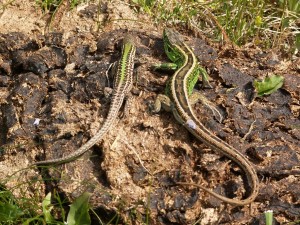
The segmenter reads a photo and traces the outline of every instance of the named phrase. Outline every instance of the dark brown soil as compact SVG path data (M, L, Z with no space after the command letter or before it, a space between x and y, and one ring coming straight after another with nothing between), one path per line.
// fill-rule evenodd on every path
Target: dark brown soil
M225 157L217 154L195 139L185 128L178 124L172 114L165 112L155 115L149 111L158 93L163 93L169 74L151 70L152 64L168 61L164 53L161 36L162 27L156 28L148 24L117 19L138 19L145 22L150 19L135 14L130 6L122 2L114 1L101 5L101 30L96 32L98 17L97 5L80 6L69 14L62 15L55 32L45 32L46 22L41 12L32 11L33 3L26 2L10 5L2 15L0 25L0 141L1 148L0 175L1 181L15 173L5 184L8 189L23 181L22 191L14 187L14 195L38 196L42 199L45 194L56 189L71 201L85 191L92 193L91 203L98 214L109 219L118 213L122 224L141 224L148 219L148 224L242 224L264 224L263 211L273 210L277 223L290 222L299 219L300 211L299 171L300 135L300 88L299 59L290 60L271 50L266 52L254 46L249 46L242 49L225 48L209 41L194 37L186 31L180 31L187 36L187 43L192 46L201 63L207 70L211 78L212 89L202 89L200 83L195 87L211 101L224 117L222 123L218 122L209 109L199 103L194 109L200 120L219 137L246 155L256 168L260 181L260 193L253 204L242 207L228 206L195 187L182 187L174 185L177 180L200 183L228 197L245 198L249 192L243 171ZM120 117L103 140L76 161L55 167L32 168L16 173L37 160L57 158L69 154L77 149L97 132L106 116L111 99L106 94L106 89L113 81L106 76L109 66L119 58L121 38L128 32L136 36L137 46L135 69L137 81L133 91L134 97L128 117ZM252 84L254 79L260 79L272 74L284 75L284 86L269 96L257 97ZM28 15L28 21L22 26L16 20ZM10 22L10 28L5 25L5 21Z

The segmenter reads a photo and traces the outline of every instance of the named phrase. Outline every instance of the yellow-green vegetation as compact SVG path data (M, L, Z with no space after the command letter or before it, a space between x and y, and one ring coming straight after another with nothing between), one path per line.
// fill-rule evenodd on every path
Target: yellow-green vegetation
M11 192L11 191L6 189L2 186L0 193L0 224L6 225L15 224L43 224L43 222L46 222L45 218L48 218L47 213L43 207L43 213L37 214L39 205L35 198L26 198L24 197L20 198L16 198ZM58 220L56 224L60 224ZM47 196L44 201L49 197Z
M119 212L114 211L108 212L104 215L90 208L89 201L91 194L87 192L82 193L79 197L70 202L67 198L66 198L54 188L43 198L41 198L41 194L37 190L28 197L28 189L33 189L37 186L41 186L44 180L32 179L31 181L23 182L20 181L15 187L9 188L6 187L6 183L11 179L17 177L21 177L27 172L28 168L23 170L18 171L5 179L0 180L0 225L15 225L19 224L26 225L61 225L67 224L70 225L88 225L92 224L91 215L94 217L93 221L97 224L120 224L121 218ZM135 208L132 208L130 212L132 218L136 218L141 221L145 219L137 217L141 214L135 212ZM12 193L17 192L17 196L23 196L21 197L17 197ZM122 212L122 207L120 204L120 209ZM119 199L121 204L122 200Z
M273 211L272 210L269 210L265 211L265 213L266 225L272 225L273 223Z
M259 97L260 96L267 95L272 93L282 87L284 81L284 77L277 75L273 75L269 77L267 77L262 81L260 82L256 80L254 80L253 86L254 86L256 91Z
M166 1L168 0L157 1L153 0L132 0L137 12L144 12L150 14L156 23L160 23L178 25L189 25L203 34L217 41L219 41L228 36L231 41L238 45L242 45L251 42L265 48L271 48L278 47L293 54L300 50L300 30L299 26L300 12L300 4L299 0L277 0L273 1L257 0L250 1L246 0L220 0L206 1L200 0L196 1L188 0L179 1L175 0Z
M44 10L42 11L48 12L55 11L57 7L65 1L66 0L36 0L37 5L38 5ZM70 0L70 6L71 10L73 8L79 4L86 1L82 0Z
M65 208L66 202L62 201L58 193L54 192L54 196L55 197L51 198L51 193L48 193L42 202L41 208L35 198L15 198L11 192L2 187L0 193L0 225L10 225L21 224L25 225L34 224L65 224L72 225L87 224L85 225L91 224L91 221L89 213L89 206L88 202L90 197L90 193L84 193L80 196L70 205L70 209L66 218L66 213ZM53 214L59 215L58 218Z

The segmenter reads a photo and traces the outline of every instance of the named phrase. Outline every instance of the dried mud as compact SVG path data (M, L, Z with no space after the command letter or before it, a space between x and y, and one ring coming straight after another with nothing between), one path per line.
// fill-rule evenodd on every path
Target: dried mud
M154 115L150 112L150 107L158 93L163 93L169 74L150 69L153 64L166 61L161 37L162 27L153 27L149 24L133 21L138 19L145 22L150 19L135 14L133 8L123 2L112 1L101 6L101 31L95 32L98 5L83 5L63 16L56 32L44 32L46 22L37 11L28 17L36 22L26 24L28 29L20 28L15 21L10 28L1 25L9 18L9 10L30 14L34 3L12 4L2 15L0 26L0 124L1 128L0 139L1 149L0 174L1 180L13 174L5 184L8 189L20 182L26 183L22 191L14 190L15 195L38 196L42 198L47 193L55 189L71 200L85 191L92 193L91 203L97 213L109 219L118 212L122 224L141 224L148 219L148 224L201 224L263 224L263 211L273 209L277 223L293 221L300 217L299 201L300 105L299 98L300 77L298 60L290 61L271 51L265 52L253 45L241 49L226 49L208 40L202 40L182 31L188 44L192 46L201 63L207 70L211 78L212 89L202 89L200 83L196 88L213 102L224 118L223 123L218 122L209 109L199 103L194 106L195 113L204 124L218 136L247 156L256 168L260 181L260 192L253 204L242 207L228 206L195 187L183 187L174 185L176 181L186 181L200 183L226 196L242 198L248 195L247 183L240 168L225 157L217 154L198 141L181 126L176 121L172 114L165 112ZM105 90L113 81L107 74L108 67L119 58L121 38L128 32L136 36L137 50L135 68L137 79L133 92L134 96L128 117L120 116L107 135L96 145L76 161L58 166L20 170L29 166L34 161L61 157L76 150L97 132L106 116L111 101ZM252 85L253 79L261 79L269 74L281 74L285 79L283 87L269 96L257 97Z

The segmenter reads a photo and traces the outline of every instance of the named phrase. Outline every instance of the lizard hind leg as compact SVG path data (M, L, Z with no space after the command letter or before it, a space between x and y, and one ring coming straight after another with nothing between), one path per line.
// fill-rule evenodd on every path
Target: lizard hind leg
M133 103L133 97L131 93L129 93L125 96L124 101L124 105L123 110L120 116L122 118L127 118L129 114L130 109Z
M170 112L172 111L171 104L172 106L171 100L167 95L159 94L156 98L156 99L153 106L152 105L152 110L150 110L154 113L157 113L161 111L161 109L165 109L163 110Z
M194 91L189 97L189 101L191 105L193 105L199 102L200 102L205 106L209 108L212 112L214 117L216 118L219 123L221 123L223 119L223 117L222 115L213 102L209 101L205 96L198 91Z

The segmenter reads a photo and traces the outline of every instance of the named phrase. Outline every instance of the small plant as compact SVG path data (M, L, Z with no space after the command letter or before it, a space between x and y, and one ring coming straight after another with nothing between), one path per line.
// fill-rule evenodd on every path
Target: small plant
M278 89L282 87L284 81L284 77L277 75L272 75L274 76L267 77L262 81L260 82L256 80L255 79L253 84L255 88L258 95L259 96L266 95L270 94L274 92Z
M0 224L7 223L11 223L15 221L17 221L25 214L21 208L17 205L16 200L10 192L6 190L1 190L0 193Z
M273 223L273 211L272 210L268 210L264 212L266 221L266 225L272 225Z
M54 199L60 203L57 205L53 205L51 202L51 193L48 193L42 203L42 214L34 213L30 206L33 203L28 201L27 208L22 208L19 204L17 199L13 196L11 192L3 189L0 193L0 225L17 224L21 224L25 225L34 224L52 224L85 225L91 225L91 220L89 214L89 209L88 202L90 197L90 193L84 193L80 196L70 205L70 209L67 218L66 222L61 222L60 219L58 220L51 214L54 212L60 212L62 218L66 217L65 216L65 211L61 203L59 195L55 194Z
M36 4L40 6L44 12L54 11L54 9L58 7L63 0L36 0Z
M59 5L63 3L66 0L36 0L36 4L40 6L44 12L54 12ZM84 0L71 0L70 3L70 8L72 9L82 2L84 2Z
M89 207L88 203L90 196L90 194L86 192L85 192L75 200L73 204L71 204L69 214L68 212L67 223L69 225L87 225L91 224L91 220L88 211L89 211Z

